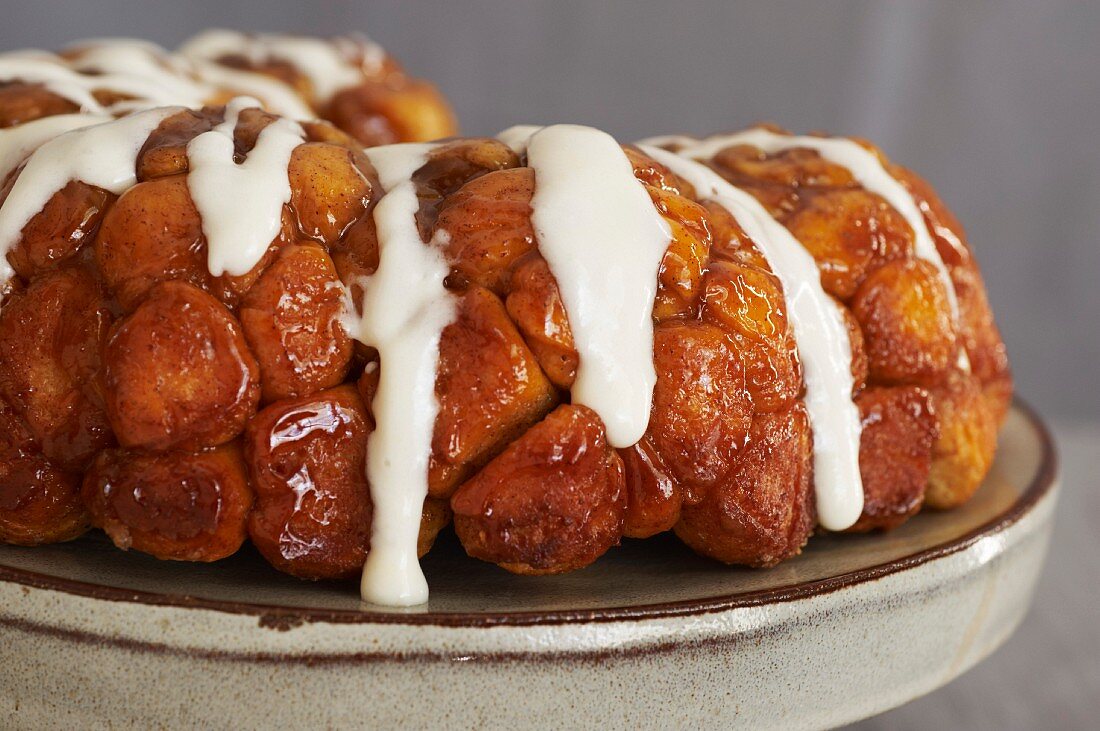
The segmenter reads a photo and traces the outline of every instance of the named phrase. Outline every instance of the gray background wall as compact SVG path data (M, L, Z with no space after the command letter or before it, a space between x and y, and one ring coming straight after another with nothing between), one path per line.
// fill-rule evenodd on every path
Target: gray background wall
M940 0L925 2L725 2L721 0L618 2L543 1L387 2L187 2L39 0L26 3L5 2L0 17L0 47L55 47L81 37L138 35L172 46L206 25L328 34L361 29L383 43L413 71L434 79L456 104L466 132L488 134L517 122L573 121L601 126L625 139L663 132L706 132L768 119L798 131L817 129L866 136L880 143L892 157L929 177L967 226L981 261L1023 394L1053 415L1100 418L1100 288L1095 281L1100 273L1100 3Z

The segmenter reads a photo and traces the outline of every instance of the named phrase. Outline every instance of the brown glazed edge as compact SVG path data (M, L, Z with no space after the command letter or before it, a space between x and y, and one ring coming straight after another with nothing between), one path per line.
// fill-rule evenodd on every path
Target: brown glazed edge
M0 581L96 599L171 607L201 609L258 617L260 626L276 630L289 630L307 623L429 625L447 627L487 628L497 626L526 626L643 620L704 614L804 599L887 576L962 551L988 535L999 533L1019 521L1052 489L1058 470L1058 455L1049 430L1035 410L1017 397L1014 403L1039 437L1042 455L1037 473L1019 499L1006 511L956 539L892 561L816 581L689 601L584 610L562 610L498 613L438 613L406 614L371 611L303 609L198 598L185 595L149 593L70 580L26 570L0 566ZM132 643L15 620L0 620L0 624L24 631L60 636L72 641L128 645ZM410 659L381 653L358 653L331 657L342 662L363 662ZM280 655L270 659L325 664L324 656L297 657ZM264 660L263 654L238 657L231 653L214 653L221 659ZM133 643L147 650L172 650L143 643ZM647 646L643 652L661 652L661 646ZM432 659L474 660L470 657L452 658L448 655Z

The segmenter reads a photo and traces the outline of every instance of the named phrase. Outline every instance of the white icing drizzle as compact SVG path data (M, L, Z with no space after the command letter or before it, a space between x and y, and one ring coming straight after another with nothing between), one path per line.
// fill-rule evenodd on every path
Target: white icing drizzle
M959 325L959 305L953 280L935 244L933 235L911 192L888 172L876 155L852 140L839 137L830 138L782 134L761 128L753 128L741 132L714 136L701 140L676 136L652 138L644 142L657 146L671 143L682 146L678 153L698 160L711 158L727 147L741 144L754 146L768 154L796 148L805 148L817 151L823 158L848 170L863 188L880 196L903 216L913 231L917 256L933 265L937 270L945 289L954 322ZM960 347L958 366L964 370L969 370L969 362L965 349Z
M67 132L112 120L110 116L86 114L64 114L40 118L14 127L0 129L0 183L4 180L25 158L50 139Z
M280 230L282 209L291 196L288 168L293 150L305 141L304 131L297 122L283 118L272 121L259 134L255 144L242 163L234 161L234 134L240 114L244 109L261 107L257 100L238 96L227 104L224 121L213 129L194 138L187 147L189 170L187 180L189 191L202 219L202 229L208 244L208 268L215 277L227 273L237 276L246 274L258 263Z
M601 417L613 447L628 447L639 441L647 429L656 377L653 361L653 309L660 263L671 241L671 230L638 180L620 144L607 133L588 127L555 124L527 135L527 165L535 171L536 184L531 219L540 250L557 281L580 359L572 392L573 402L589 406ZM514 128L501 134L507 144L520 146L527 130Z
M84 41L68 50L69 66L76 71L91 75L90 79L102 79L105 74L109 80L121 77L138 79L149 83L149 87L156 92L155 96L145 93L141 94L142 99L155 102L164 99L171 99L173 103L185 106L199 107L215 95L216 89L199 81L192 73L188 65L181 57L169 55L165 50L155 44L142 40L122 38L109 38Z
M816 262L784 226L770 216L754 197L730 184L705 165L656 147L642 146L644 152L693 185L701 198L714 201L730 212L761 251L783 286L788 313L803 366L806 392L804 401L814 436L814 481L819 520L828 530L843 530L856 522L862 513L864 496L859 465L861 422L859 411L852 399L851 350L847 329L838 307L822 288Z
M374 508L370 549L362 576L361 591L364 601L391 606L411 606L428 601L428 587L418 562L417 545L423 503L428 491L428 469L434 425L439 407L435 392L441 333L456 316L455 297L443 286L450 269L437 242L425 243L420 237L415 218L420 202L411 176L422 166L435 144L400 144L366 149L385 193L374 210L380 254L378 270L361 281L364 291L361 314L346 324L354 338L378 350L381 366L378 389L372 405L377 425L368 440L367 471Z
M219 87L231 89L263 100L265 108L274 113L300 120L312 119L317 115L292 88L277 78L263 74L233 68L201 59L190 59L195 74L204 81Z
M328 103L339 90L361 83L362 74L377 71L386 56L380 47L364 38L343 38L330 41L313 38L273 34L250 35L228 30L212 29L200 34L181 46L180 53L188 58L215 61L230 55L239 55L256 64L269 60L278 60L291 64L309 80L319 103ZM358 54L364 60L360 64L354 60Z
M78 180L118 195L136 184L136 161L138 154L151 133L164 119L182 110L179 106L149 110L118 119L67 132L47 141L31 154L0 208L0 281L7 281L13 273L5 255L19 242L23 227L44 207L52 196L73 180Z
M181 98L176 84L166 88L159 79L121 73L87 74L81 73L68 66L62 58L49 56L40 52L19 52L0 56L0 81L20 81L33 84L42 84L46 89L79 106L82 112L104 113L175 104L201 105L201 99ZM134 98L108 107L99 103L92 93L98 90L108 90Z

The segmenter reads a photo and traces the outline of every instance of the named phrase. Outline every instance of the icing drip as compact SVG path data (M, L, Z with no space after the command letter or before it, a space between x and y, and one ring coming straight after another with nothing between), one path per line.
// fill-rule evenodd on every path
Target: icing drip
M386 56L380 47L364 38L344 38L331 42L319 39L272 34L249 35L229 30L209 30L188 41L179 51L187 58L215 61L228 56L240 56L257 65L270 60L282 61L291 64L308 79L319 103L326 104L340 90L360 83L362 74L376 72ZM356 56L362 57L362 63L356 62Z
M683 147L676 151L681 155L698 160L711 158L723 149L741 144L754 146L768 154L795 148L815 149L824 159L846 168L865 189L880 196L902 215L913 231L917 256L935 266L945 289L955 324L959 322L959 308L956 291L948 270L935 244L933 236L913 196L906 187L889 173L875 154L850 139L787 135L760 128L755 128L732 134L712 136L703 140L675 136L652 138L644 142L653 145L675 144ZM958 366L964 370L969 370L969 361L964 347L960 349Z
M580 359L572 394L573 402L590 406L602 419L611 445L625 448L639 441L647 429L656 377L653 362L653 308L660 264L671 241L671 231L638 180L621 146L609 135L593 128L570 125L553 125L529 134L530 128L514 128L500 135L509 145L521 146L525 134L528 166L534 170L536 182L531 219L540 250L557 281Z
M427 601L428 587L418 562L417 545L422 506L428 490L428 467L434 423L439 407L435 392L441 332L456 317L455 298L443 286L450 269L439 246L421 240L415 218L420 204L411 175L425 163L432 144L401 144L366 149L367 154L378 173L385 194L374 209L380 256L378 270L361 282L364 292L361 315L347 324L353 337L378 350L381 366L378 389L372 405L377 425L368 440L367 472L374 508L370 549L362 577L361 591L364 601L393 606L411 606Z
M66 132L46 142L31 154L0 208L0 281L7 281L13 273L5 255L19 242L23 227L44 207L53 195L75 179L118 195L136 184L136 159L147 138L164 119L181 111L180 106L148 110L118 119Z
M816 262L784 226L771 217L753 196L733 186L705 165L656 147L642 146L644 152L695 186L700 197L714 201L729 211L765 256L772 270L781 281L790 319L803 365L806 393L804 401L814 436L814 484L820 523L829 530L842 530L854 524L862 512L864 495L859 465L861 425L860 414L852 399L851 350L847 329L837 306L822 288Z
M193 139L187 147L189 165L188 188L202 219L202 229L208 244L208 267L212 275L244 275L256 266L280 230L283 207L291 197L288 168L293 150L304 141L304 132L298 123L282 118L272 121L260 132L255 145L242 163L235 162L234 132L243 109L260 107L259 101L246 97L237 97L226 106L224 122Z

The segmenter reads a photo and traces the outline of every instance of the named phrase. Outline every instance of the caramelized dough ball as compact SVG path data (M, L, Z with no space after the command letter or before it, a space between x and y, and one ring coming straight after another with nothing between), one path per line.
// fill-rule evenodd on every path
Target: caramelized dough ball
M812 441L808 419L800 403L786 412L760 415L754 420L747 441L727 479L716 482L695 505L685 503L675 533L694 551L726 563L766 567L798 554L810 536L816 520L811 482L812 464Z
M256 494L256 504L249 520L249 536L256 547L276 569L292 575L313 580L358 577L369 550L372 507L366 476L367 440L374 421L354 385L347 384L316 394L279 401L260 412L250 423L245 440L246 459ZM419 555L424 555L451 518L446 502L429 498L424 502L418 545Z
M488 173L468 183L444 201L439 211L435 229L447 232L448 238L444 251L453 269L447 284L460 289L470 286L482 286L501 296L506 295L512 270L523 256L535 250L535 235L530 219L532 198L534 191L534 171L529 168L517 168Z
M495 138L464 138L448 142L430 151L427 162L414 173L412 178L422 198L429 196L442 198L449 196L471 181L487 173L519 167L520 157L509 147Z
M882 263L907 256L913 251L913 233L906 220L880 196L861 190L831 190L811 194L800 209L784 222L795 237L818 262L822 286L829 293L843 300L850 298L870 271Z
M856 182L849 170L824 158L815 150L807 148L792 148L769 154L753 146L741 144L728 147L715 155L713 161L734 176L790 188L829 187L855 187Z
M712 235L713 244L710 254L711 261L730 261L756 267L770 272L769 265L765 257L747 235L729 210L714 201L707 201L702 204L707 212L707 223Z
M339 384L347 374L353 352L352 342L340 321L344 311L343 292L334 264L322 248L311 245L291 245L282 249L278 259L265 272L243 300L240 311L240 322L246 339L259 364L263 399L267 402L298 395L305 395Z
M184 173L189 170L189 161L187 155L187 145L196 137L210 130L224 119L224 110L208 107L201 110L183 110L164 119L149 136L138 155L136 167L138 181L144 181Z
M997 442L998 423L995 415L988 407L979 384L973 377L953 372L945 385L931 388L935 410L939 420L939 434L933 446L931 471L926 498L927 506L937 509L949 509L965 503L980 485L992 464Z
M689 199L694 199L697 195L694 186L673 172L644 153L634 145L624 145L623 150L632 166L634 176L646 185L656 189Z
M71 181L49 199L43 208L24 226L20 240L7 256L11 266L19 275L27 279L70 259L81 250L83 246L94 238L106 209L114 198L108 192L77 181Z
M887 263L867 277L852 300L851 310L863 330L871 377L887 383L936 382L954 364L958 350L949 302L944 286L935 267L928 262L913 259Z
M372 181L362 172L365 167L373 176L373 170L362 154L346 148L326 143L305 143L295 148L291 156L288 171L291 193L290 205L297 217L297 228L303 236L330 245L337 243L346 231L365 211L374 192Z
M236 320L217 300L194 286L181 282L166 282L156 286L145 301L133 313L118 324L110 336L105 353L108 416L121 445L131 448L192 451L228 442L241 433L256 408L260 395L259 370Z
M0 128L9 128L44 117L79 112L78 105L48 90L44 85L15 81L0 84Z
M99 449L109 446L112 440L104 410L99 379L102 346L112 319L98 285L90 273L83 268L71 267L46 274L34 280L26 289L13 294L0 312L0 393L22 418L47 457L64 469L81 470Z
M861 415L862 429L859 458L864 495L864 507L861 517L847 532L863 532L896 527L918 512L922 506L931 466L932 446L937 435L938 425L929 394L920 387L874 387L862 392L856 400Z
M211 293L229 307L235 306L241 295L249 289L275 255L275 245L281 239L281 235L253 270L242 276L225 275L218 277L211 276L208 266L206 242L202 232L200 216L191 198L184 174L142 182L125 192L107 213L95 242L96 260L105 283L124 311L132 311L157 283L172 280L186 281Z
M649 437L644 437L640 442L629 448L617 450L624 464L627 497L624 518L623 535L632 538L645 538L672 529L679 519L683 496L679 483L671 477L654 448Z
M458 484L551 410L557 402L557 395L496 296L484 289L472 289L460 300L457 320L443 330L440 345L440 359L435 390L440 405L433 433L429 480L431 495L438 497L449 497Z
M512 277L511 288L506 303L508 313L522 333L526 342L536 357L541 368L553 384L562 390L568 390L575 380L579 359L559 289L546 261L540 256L531 256L524 259L517 267Z
M232 443L210 451L197 453L176 452L154 454L124 450L108 450L101 453L85 476L82 493L95 525L103 529L118 547L127 550L132 548L164 560L213 562L234 554L245 541L247 517L254 499L238 444Z
M71 540L84 533L89 525L89 519L79 495L79 475L59 470L43 456L31 435L12 408L0 400L0 542L31 546Z
M654 304L653 317L657 321L690 316L695 313L699 297L704 270L706 266L712 241L707 225L707 211L702 206L678 195L649 186L648 191L657 210L663 217L669 226L672 237L658 271L657 291Z
M354 222L349 227L340 240L329 249L339 277L353 292L358 289L357 280L370 275L377 269L379 261L379 251L376 226L373 217L374 206L372 202L364 213ZM361 304L357 299L356 304Z
M600 419L588 408L575 405L562 405L509 446L474 477L460 487L452 499L456 533L470 556L493 562L516 574L559 574L588 565L620 541L626 497L622 461L609 445Z
M297 576L310 579L351 577L359 573L365 561L370 535L371 504L365 471L367 437L373 425L355 387L346 385L316 394L280 401L259 412L249 426L246 437L246 455L256 495L256 505L249 522L249 534L256 547L276 569Z
M328 106L327 115L336 125L356 138L366 147L404 141L431 140L452 136L457 133L457 123L448 104L432 84L399 76L388 80L367 82L339 91Z
M797 349L788 323L785 300L780 282L773 274L755 266L719 260L711 265L704 279L702 314L703 321L719 326L734 337L742 353L745 367L746 386L757 411L784 411L799 396L802 386L802 372Z
M732 468L748 434L753 413L751 399L746 389L744 365L732 341L716 326L698 322L684 323L671 322L657 326L654 338L654 355L657 380L654 391L652 412L647 434L657 452L679 481L696 485L710 485L723 480Z

